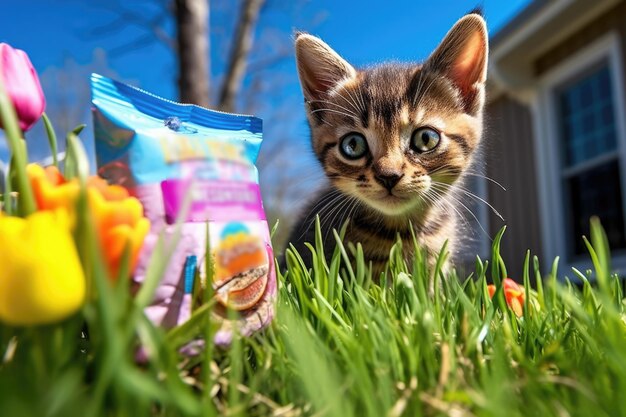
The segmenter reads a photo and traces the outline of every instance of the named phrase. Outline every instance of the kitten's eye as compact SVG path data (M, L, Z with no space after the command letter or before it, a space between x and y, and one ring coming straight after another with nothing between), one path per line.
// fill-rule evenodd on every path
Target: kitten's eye
M411 138L411 148L415 151L419 153L423 153L431 151L439 144L440 140L440 134L436 131L431 128L426 127L422 127L414 131Z
M348 159L353 160L358 159L362 157L367 153L368 149L367 143L365 137L359 133L353 132L349 133L342 138L340 144L340 151L343 156Z

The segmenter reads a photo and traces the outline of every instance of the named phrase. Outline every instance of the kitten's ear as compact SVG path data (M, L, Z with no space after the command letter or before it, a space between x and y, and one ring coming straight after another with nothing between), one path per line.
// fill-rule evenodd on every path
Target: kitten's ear
M482 106L484 90L487 74L488 48L488 35L485 21L479 14L473 13L462 17L452 28L438 47L425 63L425 68L441 73L447 77L460 91L466 110L471 113L476 113Z
M307 100L318 100L321 98L338 83L343 80L352 78L356 76L356 72L354 68L319 38L305 33L297 33L295 43L297 67L304 95Z

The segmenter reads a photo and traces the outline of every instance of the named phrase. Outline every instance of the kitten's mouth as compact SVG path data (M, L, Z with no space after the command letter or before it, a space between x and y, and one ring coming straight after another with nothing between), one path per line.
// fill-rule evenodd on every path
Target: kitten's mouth
M415 205L414 199L409 196L398 195L392 191L370 197L368 200L370 206L383 214L392 216L401 215L412 209Z
M409 201L410 200L406 197L399 196L390 191L388 194L381 199L383 201L393 203L401 203Z

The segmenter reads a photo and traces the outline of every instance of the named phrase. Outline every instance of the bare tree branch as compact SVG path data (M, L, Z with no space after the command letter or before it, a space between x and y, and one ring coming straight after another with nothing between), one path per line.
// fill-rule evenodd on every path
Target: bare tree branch
M274 66L280 64L293 57L293 53L290 49L279 51L273 55L262 59L259 59L249 64L247 72L251 74L264 70L270 69Z
M179 87L180 101L208 107L209 103L209 39L208 35L209 9L208 0L176 0L176 14L178 48L179 78Z
M169 2L156 2L155 4L162 7L155 14L147 16L137 11L130 9L118 2L109 3L100 5L95 3L105 10L113 12L117 14L116 18L99 26L95 27L83 35L94 39L119 32L130 25L137 27L148 32L144 37L151 35L155 37L167 47L175 51L176 45L174 39L168 32L163 29L164 24L170 17L173 12L166 7ZM113 49L124 52L136 49L133 45L139 43L144 47L148 44L144 42L139 42L134 39Z
M151 34L145 34L130 41L109 50L109 55L111 58L115 58L125 54L148 46L154 43L154 36Z
M237 25L236 32L226 73L219 97L218 106L221 110L232 112L235 110L235 101L240 89L246 69L246 61L252 46L255 26L259 16L260 10L264 0L244 0L242 6L240 18Z

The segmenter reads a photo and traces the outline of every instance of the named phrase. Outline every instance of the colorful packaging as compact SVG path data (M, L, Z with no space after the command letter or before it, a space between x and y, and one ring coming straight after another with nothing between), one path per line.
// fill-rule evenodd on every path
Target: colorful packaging
M186 196L190 195L191 201L182 229L182 236L166 269L152 304L148 307L146 313L155 322L167 328L183 323L190 317L196 274L203 283L206 276L205 263L207 224L211 251L214 263L212 285L218 304L215 314L222 324L214 341L222 346L230 343L233 323L227 320L226 306L238 311L240 318L236 324L243 334L248 334L267 325L273 317L273 304L276 293L276 279L268 227L261 199L255 163L262 140L262 120L256 117L223 113L191 105L184 105L163 99L133 87L93 74L91 80L97 164L99 174L110 181L124 186L143 203L146 216L152 221L151 231L145 242L133 280L138 286L142 283L147 265L159 235L173 236L175 229L174 223L181 212Z

